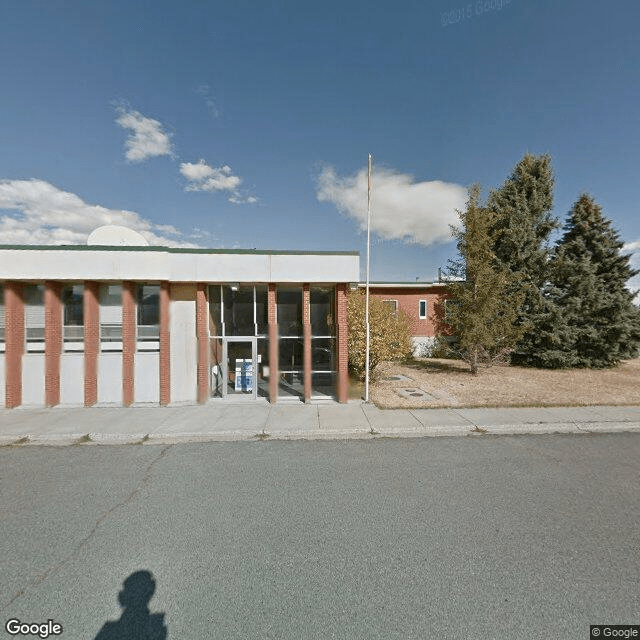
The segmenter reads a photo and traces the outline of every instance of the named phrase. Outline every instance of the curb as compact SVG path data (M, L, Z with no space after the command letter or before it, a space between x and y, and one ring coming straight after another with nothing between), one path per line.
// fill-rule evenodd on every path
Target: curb
M40 435L26 434L0 436L0 446L13 447L31 446L114 445L147 445L216 442L259 442L264 440L374 440L403 438L520 435L568 434L581 435L630 432L640 434L640 422L607 422L565 423L539 423L511 424L481 427L476 425L429 427L379 427L375 430L362 428L327 430L302 429L265 431L253 433L247 430L233 431L178 433L137 433L133 434L77 433Z

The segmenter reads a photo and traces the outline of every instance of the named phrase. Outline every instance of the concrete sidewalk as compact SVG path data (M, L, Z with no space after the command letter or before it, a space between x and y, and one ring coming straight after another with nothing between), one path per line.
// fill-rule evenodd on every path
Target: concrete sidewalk
M269 439L338 439L392 437L452 436L490 434L581 433L631 431L640 432L640 406L604 406L578 407L380 410L373 405L360 402L345 404L287 404L211 402L205 405L170 407L21 408L0 410L0 445L66 445L80 443L90 444L159 443Z

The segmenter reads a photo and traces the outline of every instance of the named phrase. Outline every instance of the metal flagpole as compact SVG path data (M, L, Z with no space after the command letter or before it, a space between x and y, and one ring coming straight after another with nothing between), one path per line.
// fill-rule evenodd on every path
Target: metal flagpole
M369 311L369 290L370 268L370 220L371 198L371 181L372 157L370 153L368 155L368 181L367 204L367 244L366 267L366 294L365 311L366 333L365 377L365 402L369 402L369 373L370 351L370 334Z

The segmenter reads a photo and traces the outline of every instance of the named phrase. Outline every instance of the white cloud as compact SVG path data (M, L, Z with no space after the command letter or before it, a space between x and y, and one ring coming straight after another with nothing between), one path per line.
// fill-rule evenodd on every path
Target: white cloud
M254 196L244 196L236 194L229 196L228 201L233 204L253 204L258 202L258 198Z
M200 191L215 192L224 191L229 192L228 201L234 204L252 204L258 201L258 197L245 195L238 190L242 182L242 178L233 174L232 169L227 165L216 168L209 165L202 159L196 163L180 163L180 174L188 180L184 191Z
M189 181L185 188L186 191L234 191L238 188L242 181L241 177L233 175L231 168L226 165L216 168L209 166L203 159L196 163L180 163L180 173Z
M137 231L146 238L150 245L161 246L199 246L181 240L181 233L172 225L155 225L134 212L123 210L112 210L99 205L92 205L85 202L77 195L62 190L43 180L33 179L29 180L0 180L0 212L10 212L0 216L0 241L4 244L84 244L92 231L99 226L109 224L123 225Z
M467 198L467 189L460 185L438 181L414 182L412 176L377 167L372 176L371 219L371 230L383 238L415 242L426 246L449 241L451 237L449 225L459 223L455 209L464 210ZM337 177L334 167L324 167L318 178L316 195L319 201L333 203L341 212L357 221L361 229L366 229L367 217L367 171L363 169L353 176Z
M117 107L119 115L115 122L125 129L133 131L125 141L126 157L128 161L138 163L155 156L171 155L172 151L170 136L164 132L162 124L157 120L145 117L137 111L127 110L122 107Z

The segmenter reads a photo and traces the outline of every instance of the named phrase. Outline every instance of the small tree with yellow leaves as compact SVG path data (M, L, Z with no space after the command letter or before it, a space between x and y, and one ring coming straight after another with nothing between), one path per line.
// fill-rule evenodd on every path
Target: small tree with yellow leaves
M370 379L374 379L376 366L381 362L391 360L400 360L410 357L412 352L411 330L408 317L400 310L394 312L391 308L385 306L380 298L369 296L370 347L369 371ZM362 290L349 293L347 305L349 337L348 344L350 370L361 380L365 379L366 353L365 294Z

